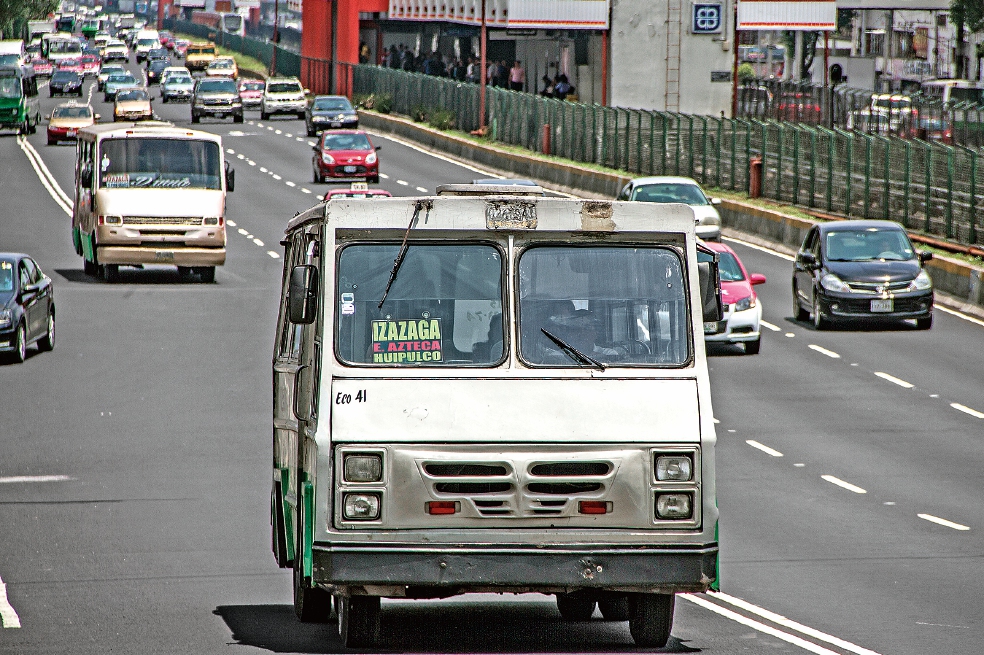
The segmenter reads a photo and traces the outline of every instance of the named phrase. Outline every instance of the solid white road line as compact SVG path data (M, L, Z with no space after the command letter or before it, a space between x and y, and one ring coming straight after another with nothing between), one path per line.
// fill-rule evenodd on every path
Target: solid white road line
M825 355L831 358L837 359L841 357L838 353L828 350L820 346L814 344L810 344L809 348L815 351Z
M780 332L781 328L773 324L763 320L760 320L760 325L772 331L776 332Z
M0 622L3 628L20 628L21 626L19 618L16 612L7 599L6 585L0 578Z
M840 487L858 494L867 494L866 490L857 486L842 480L832 475L821 475L822 479Z
M950 406L955 409L980 419L984 419L984 413L973 409L964 405L957 403L951 403Z
M964 314L959 312L937 304L934 304L934 310L938 310L978 325L984 327L984 321Z
M828 649L799 637L782 631L711 602L704 598L690 594L678 594L679 598L685 599L697 605L731 620L799 647L817 655L839 655L835 651Z
M736 597L731 596L722 592L712 592L707 594L714 599L733 605L770 621L847 651L860 655L878 655L878 653L809 627Z
M952 522L932 515L920 513L916 515L922 519L947 527L961 531L966 531L971 530L969 526L964 525Z
M758 449L761 451L774 457L783 457L783 453L780 452L762 444L760 442L753 440L746 440L746 443L754 448Z
M74 479L66 475L43 475L41 476L14 476L0 477L0 484L35 483L70 481Z
M724 240L735 242L747 247L754 249L779 257L788 261L794 261L795 257L774 250L766 247L755 244L739 239L731 237L724 237Z
M914 387L915 385L890 375L886 373L876 371L874 374L879 377L885 380L893 383L904 388L910 389Z
M38 178L51 196L67 215L71 216L73 202L61 188L43 161L40 155L27 140L23 135L17 135L17 143L27 157Z

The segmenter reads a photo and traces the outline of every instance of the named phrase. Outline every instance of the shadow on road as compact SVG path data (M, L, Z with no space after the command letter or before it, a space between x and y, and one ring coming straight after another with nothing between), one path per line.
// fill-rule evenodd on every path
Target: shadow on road
M381 642L378 652L465 653L624 653L641 652L633 644L626 622L608 622L601 620L599 613L591 622L567 622L562 619L550 603L505 603L483 604L464 602L384 602L381 617ZM254 605L250 606L220 606L215 611L227 624L236 643L268 650L275 653L350 653L339 640L336 624L300 624L290 605ZM689 646L672 636L666 648L641 650L648 653L700 653L701 649Z
M82 269L55 269L55 273L69 282L85 284L106 285L122 284L137 285L155 285L176 284L197 286L203 284L197 276L189 279L182 279L174 267L148 268L140 269L124 267L119 269L117 282L107 283L101 278L85 274Z

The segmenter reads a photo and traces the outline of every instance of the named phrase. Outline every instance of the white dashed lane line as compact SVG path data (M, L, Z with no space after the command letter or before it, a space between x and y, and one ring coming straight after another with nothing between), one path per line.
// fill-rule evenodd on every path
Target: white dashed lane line
M381 179L390 179L390 176L384 173L380 173L379 175Z
M916 515L920 518L933 523L961 531L966 531L971 530L969 526L964 525L957 523L928 514L921 513Z
M231 227L237 227L237 225L234 221L228 220L226 221L227 225Z
M75 478L65 475L41 475L39 476L16 476L0 477L0 484L11 484L34 483L71 481Z
M835 485L858 494L867 494L866 490L836 477L831 475L821 475L822 479Z
M397 180L397 184L399 184L405 186L409 186L409 184L407 181L401 180Z
M984 413L973 409L964 405L957 403L951 403L950 406L955 409L962 412L979 419L984 419Z
M904 388L909 389L913 388L915 385L886 373L877 371L873 374L887 381L897 385Z
M835 359L839 359L840 355L837 353L824 348L820 346L814 344L810 344L809 348L826 356Z
M271 174L274 179L279 181L283 178L279 175L271 173Z
M753 440L746 440L747 444L771 456L776 457L783 457L783 453L769 447L757 441Z
M294 182L290 181L286 181L285 184L290 187L296 187L296 185Z
M311 194L312 192L308 189L303 187L299 190L301 190L301 192L307 194Z
M782 330L777 326L764 320L760 320L760 325L774 332L779 332Z
M279 253L278 253L274 251L267 251L267 253L271 258L275 259L279 259L280 257Z
M427 193L428 190L426 188L420 187L416 187L416 190L423 193Z

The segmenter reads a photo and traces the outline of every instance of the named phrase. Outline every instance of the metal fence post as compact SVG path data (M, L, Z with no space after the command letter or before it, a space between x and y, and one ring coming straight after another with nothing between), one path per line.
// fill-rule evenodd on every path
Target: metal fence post
M953 190L955 157L954 148L947 146L947 189L946 228L946 234L947 238L954 238L953 219Z
M969 206L969 241L973 244L977 244L976 209L976 184L977 162L978 154L974 151L970 151L970 183Z
M911 178L912 154L912 144L909 140L904 143L905 160L903 182L903 225L908 228L909 226L909 212L910 200Z
M925 172L924 207L925 212L924 221L924 229L927 233L931 233L931 213L930 209L931 205L932 173L932 167L933 153L932 146L926 144Z

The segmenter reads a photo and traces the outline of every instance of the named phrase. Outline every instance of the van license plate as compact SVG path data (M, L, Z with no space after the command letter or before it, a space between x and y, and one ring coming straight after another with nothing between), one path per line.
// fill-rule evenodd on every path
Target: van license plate
M878 313L893 312L893 299L888 298L886 299L872 299L870 309L872 313Z
M155 260L160 261L174 261L174 251L155 251Z
M717 322L704 322L704 334L715 334L717 331Z
M78 129L69 129L67 132L67 136L77 136Z

